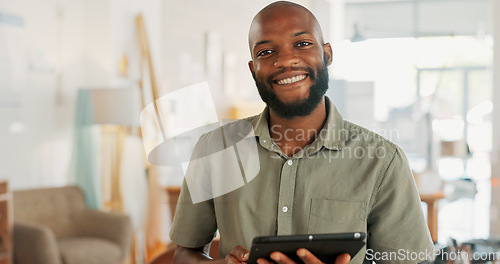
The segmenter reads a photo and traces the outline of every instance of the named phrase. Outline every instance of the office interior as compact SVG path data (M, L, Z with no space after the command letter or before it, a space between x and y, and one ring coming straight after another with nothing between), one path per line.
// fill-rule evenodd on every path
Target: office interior
M168 235L179 187L183 179L186 160L172 163L161 161L162 155L150 155L161 142L176 138L178 152L185 157L198 138L186 132L214 121L224 122L257 114L264 108L249 70L248 29L253 16L262 8L273 1L263 0L241 1L219 0L64 0L0 0L0 193L0 263L26 263L16 257L16 222L20 219L35 219L34 211L48 218L47 212L70 212L68 208L60 210L55 206L86 207L105 213L127 215L132 227L116 243L127 248L125 256L116 257L122 263L150 263L173 247ZM331 43L334 51L333 65L329 67L330 87L327 93L345 119L374 131L401 146L409 160L422 201L422 208L436 246L446 246L455 241L481 241L491 248L500 247L500 90L500 2L495 0L296 0L316 14L326 40ZM57 221L48 230L68 225L68 230L56 230L56 240L73 232L71 223ZM69 197L82 195L85 205L74 205ZM41 210L29 201L48 197ZM67 199L72 202L60 203L50 199ZM27 190L39 190L34 195Z

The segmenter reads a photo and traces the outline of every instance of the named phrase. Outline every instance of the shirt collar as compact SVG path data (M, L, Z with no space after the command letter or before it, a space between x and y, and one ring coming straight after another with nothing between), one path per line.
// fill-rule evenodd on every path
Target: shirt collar
M327 114L327 119L324 126L321 130L317 138L308 146L312 147L314 152L318 150L323 146L326 148L333 150L340 150L345 148L346 135L344 127L344 120L331 100L325 95L325 102ZM255 134L259 139L261 145L269 149L273 148L272 140L270 136L268 123L269 115L269 108L266 106L262 113L255 118Z

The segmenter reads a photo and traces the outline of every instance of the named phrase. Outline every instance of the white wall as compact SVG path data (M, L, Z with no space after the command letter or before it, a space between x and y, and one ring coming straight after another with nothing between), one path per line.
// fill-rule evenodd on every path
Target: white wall
M161 70L161 19L161 0L129 0L125 1L113 0L20 0L14 1L0 0L0 13L14 15L24 20L24 26L18 27L0 22L0 83L0 179L9 179L12 189L18 189L34 187L63 185L67 183L72 147L76 90L83 87L122 87L135 84L138 79L138 63L138 50L134 18L140 11L144 14L152 51L156 55L156 67ZM129 57L130 73L128 77L118 76L118 62L125 53Z
M41 1L29 0L20 1L0 1L0 12L13 14L23 19L25 26L15 27L5 24L0 24L0 36L5 42L13 44L3 55L3 59L11 62L6 67L12 70L13 75L7 86L0 87L1 101L19 105L16 107L0 107L0 169L0 178L8 178L14 188L60 184L64 182L69 161L71 133L73 114L73 100L75 87L83 81L81 60L83 49L83 14L80 10L83 6L83 0L58 1L54 0ZM13 30L21 35L18 41L14 40ZM20 64L22 68L17 68L14 64Z
M90 87L121 87L135 85L139 78L139 50L136 31L135 18L139 13L143 14L155 66L157 73L161 68L161 60L157 59L161 56L161 35L162 31L161 20L161 11L162 1L158 0L148 0L144 1L134 0L85 0L85 56L84 60L85 64L85 86ZM123 77L118 74L118 63L125 54L129 60L129 73L128 77Z

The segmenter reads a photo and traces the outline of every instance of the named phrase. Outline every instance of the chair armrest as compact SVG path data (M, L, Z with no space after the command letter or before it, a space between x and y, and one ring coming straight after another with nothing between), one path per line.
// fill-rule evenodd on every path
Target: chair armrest
M13 249L14 259L16 264L47 264L45 263L61 264L61 257L56 239L52 231L47 227L40 224L29 222L21 222L15 221L14 224L13 235L14 245Z
M130 217L124 214L103 212L98 210L86 209L82 213L77 225L79 235L85 236L98 237L110 240L120 245L124 256L126 256L130 250L132 238L132 226Z

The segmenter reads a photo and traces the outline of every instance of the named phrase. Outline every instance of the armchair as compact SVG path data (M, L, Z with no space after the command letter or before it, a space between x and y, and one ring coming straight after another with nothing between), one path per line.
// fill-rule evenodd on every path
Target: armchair
M131 246L132 232L131 222L128 216L121 214L103 212L87 208L82 191L77 187L62 187L58 188L48 188L18 191L13 192L14 226L13 236L14 240L14 264L123 264Z

